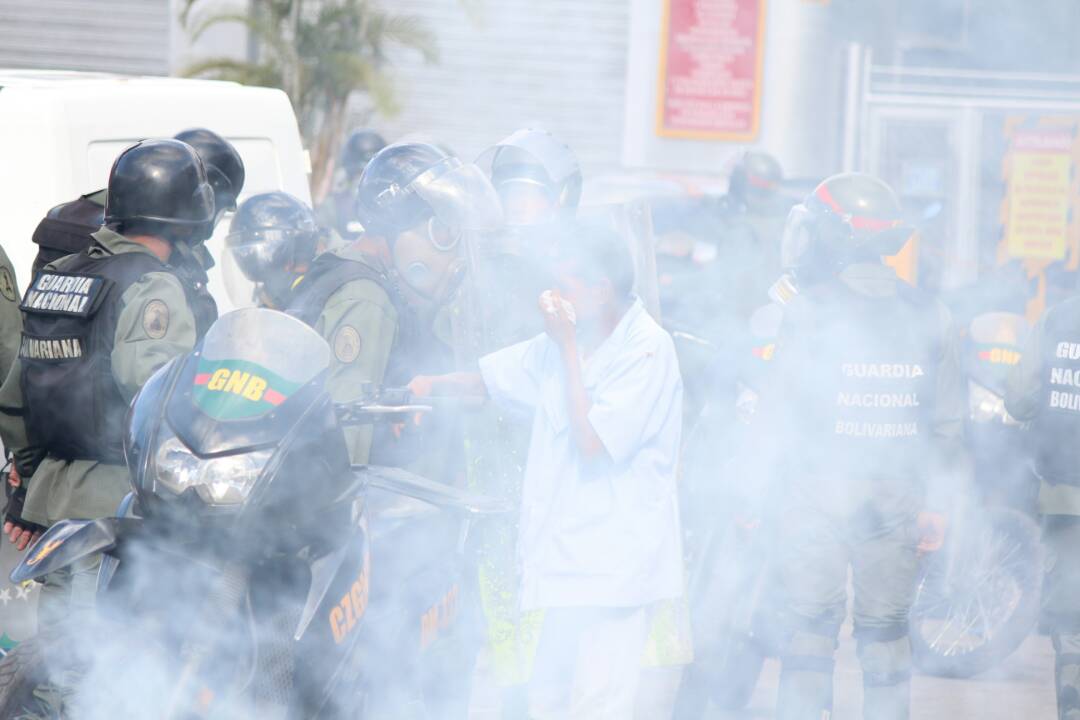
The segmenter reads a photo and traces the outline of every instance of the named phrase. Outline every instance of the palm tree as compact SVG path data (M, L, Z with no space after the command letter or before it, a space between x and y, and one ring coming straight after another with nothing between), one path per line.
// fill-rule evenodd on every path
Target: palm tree
M185 0L180 20L195 40L214 26L235 22L244 25L257 46L253 61L221 57L205 59L185 68L185 74L281 88L291 99L306 142L312 153L312 194L319 200L329 191L335 153L343 139L349 98L355 92L367 93L376 112L392 115L399 109L387 69L389 62L388 51L395 46L418 51L428 63L438 61L435 38L419 18L385 12L375 0L250 0L248 12L218 11L196 18L198 0Z

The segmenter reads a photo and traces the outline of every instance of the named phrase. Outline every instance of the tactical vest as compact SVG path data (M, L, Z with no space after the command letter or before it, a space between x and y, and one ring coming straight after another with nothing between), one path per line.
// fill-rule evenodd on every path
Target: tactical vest
M1035 468L1039 475L1049 483L1080 486L1080 384L1080 298L1073 298L1049 310L1045 318L1041 349L1042 354L1040 411L1032 423L1030 434L1035 446Z
M84 195L75 200L53 207L40 222L34 232L32 239L39 249L33 264L34 276L47 265L65 256L81 252L92 244L91 234L97 231L104 223L104 205L96 199L101 191Z
M38 272L21 302L24 324L19 354L27 433L31 445L44 448L50 456L66 460L86 459L115 464L123 464L122 446L128 402L121 394L112 372L111 355L124 292L149 272L176 272L149 253L131 252L92 258L84 251L59 261L56 268ZM215 320L203 313L195 317L200 334ZM190 306L196 291L181 280Z
M398 326L381 385L394 388L403 387L417 375L449 372L453 366L453 359L447 349L422 327L420 320L406 302L399 289L388 275L361 261L344 258L332 253L322 253L314 262L295 289L287 311L310 326L314 326L331 296L345 284L357 280L371 280L386 292L397 312ZM375 426L370 458L372 464L406 467L423 454L425 442L445 431L443 419L433 417L425 420L424 433L413 433L399 440L393 437L389 426L384 423Z
M812 474L861 480L879 478L909 479L915 484L923 481L935 395L937 367L941 353L940 325L934 303L915 290L904 285L896 297L872 298L856 293L845 286L830 285L806 291L811 327L800 329L806 340L798 345L806 352L803 371L798 381L798 405L797 442L801 441L800 455L793 460Z

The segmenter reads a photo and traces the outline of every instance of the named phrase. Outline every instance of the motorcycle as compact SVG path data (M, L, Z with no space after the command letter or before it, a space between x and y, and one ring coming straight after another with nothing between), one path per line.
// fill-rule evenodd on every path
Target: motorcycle
M412 404L407 392L368 390L359 402L335 406L323 386L330 364L330 348L314 330L288 315L265 309L244 309L223 316L192 352L169 363L151 378L133 402L124 448L133 488L115 517L61 521L48 530L11 574L14 582L40 578L101 553L94 626L25 642L0 663L0 717L13 717L39 702L34 690L59 672L71 671L78 679L71 702L89 717L226 718L465 717L471 671L482 641L475 574L467 549L472 522L506 510L500 503L391 468L350 465L342 431L343 425L401 421L432 408Z
M914 663L923 673L948 677L970 677L991 668L1016 650L1036 625L1040 609L1043 557L1039 528L1034 518L1037 485L1025 455L1021 425L1008 414L1004 404L1004 383L1010 369L1017 364L1029 328L1025 318L1014 313L994 312L975 316L969 325L962 366L968 381L969 412L965 424L965 437L974 465L974 492L962 501L960 511L955 513L943 549L924 558L910 615L910 632Z

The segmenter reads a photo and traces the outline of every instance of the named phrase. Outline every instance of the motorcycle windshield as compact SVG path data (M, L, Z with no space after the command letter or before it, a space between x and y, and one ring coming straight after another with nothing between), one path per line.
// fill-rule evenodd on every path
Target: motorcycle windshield
M224 316L211 327L200 347L188 355L168 403L167 418L172 430L200 455L216 454L278 442L323 390L321 380L329 365L330 349L319 334L298 319L274 310L250 308L235 311Z

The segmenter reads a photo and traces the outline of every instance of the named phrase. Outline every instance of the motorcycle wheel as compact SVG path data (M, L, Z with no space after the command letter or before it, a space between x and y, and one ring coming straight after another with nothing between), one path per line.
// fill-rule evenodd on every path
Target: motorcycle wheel
M34 691L47 680L44 657L41 645L37 638L31 638L21 643L4 657L0 662L0 718L40 717L44 718L53 717L54 711L45 703L34 695Z
M992 508L985 511L970 532L958 539L955 547L947 547L927 558L920 572L915 599L910 615L910 635L915 666L924 673L941 677L962 678L974 676L994 666L1016 650L1036 625L1041 601L1043 554L1038 525L1024 514L1005 508Z

